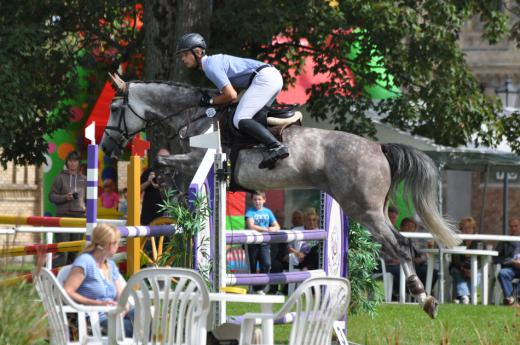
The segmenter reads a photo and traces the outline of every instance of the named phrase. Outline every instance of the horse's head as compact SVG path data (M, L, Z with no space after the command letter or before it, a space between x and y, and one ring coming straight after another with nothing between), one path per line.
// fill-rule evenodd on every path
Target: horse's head
M119 89L121 96L116 96L113 100L110 107L110 116L101 141L101 148L109 157L118 158L130 140L139 132L155 125L162 125L171 128L172 134L177 134L184 127L189 126L191 121L195 119L194 113L204 111L197 106L201 95L200 90L187 85L164 82L130 82L126 83L118 77L112 77ZM195 128L200 126L191 126Z

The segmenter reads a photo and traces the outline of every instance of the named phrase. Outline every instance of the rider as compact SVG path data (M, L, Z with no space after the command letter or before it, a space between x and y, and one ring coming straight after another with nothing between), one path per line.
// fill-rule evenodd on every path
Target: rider
M220 94L214 97L203 95L199 105L208 107L214 105L226 104L237 100L237 92L235 88L247 89L239 102L233 118L233 123L236 128L255 139L266 146L266 154L263 160L259 165L260 169L271 167L277 160L286 158L290 155L287 146L279 142L267 128L252 118L265 106L272 104L283 86L283 80L281 74L275 67L256 60L237 57L223 54L211 55L205 55L206 45L204 38L199 33L189 33L182 36L177 43L176 54L181 54L181 60L187 68L202 70L208 79L220 90Z

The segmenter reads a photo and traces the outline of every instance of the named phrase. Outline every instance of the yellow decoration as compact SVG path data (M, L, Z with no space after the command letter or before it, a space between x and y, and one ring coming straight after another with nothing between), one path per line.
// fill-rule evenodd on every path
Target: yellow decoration
M231 293L238 294L245 294L247 293L247 289L239 287L232 286L229 286L221 288L221 292Z

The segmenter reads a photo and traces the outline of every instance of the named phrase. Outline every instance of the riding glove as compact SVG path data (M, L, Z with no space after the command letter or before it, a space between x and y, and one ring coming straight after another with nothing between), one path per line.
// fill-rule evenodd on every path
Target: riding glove
M207 94L203 94L199 103L200 106L205 107L209 107L213 105L213 100L211 96Z

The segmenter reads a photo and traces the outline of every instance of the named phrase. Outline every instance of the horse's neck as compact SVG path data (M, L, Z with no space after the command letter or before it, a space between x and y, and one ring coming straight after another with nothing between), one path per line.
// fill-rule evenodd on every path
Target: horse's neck
M198 89L179 84L164 82L144 82L142 83L132 83L130 90L130 97L139 103L143 105L147 112L156 116L165 118L180 113L187 108L191 107L196 104L200 95Z

